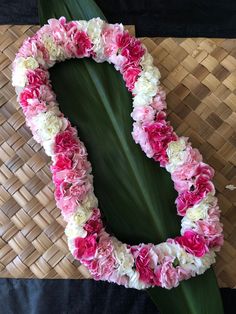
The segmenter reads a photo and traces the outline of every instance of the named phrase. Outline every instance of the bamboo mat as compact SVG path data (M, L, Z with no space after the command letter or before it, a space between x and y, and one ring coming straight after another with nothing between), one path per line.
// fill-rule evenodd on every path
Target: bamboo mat
M68 250L64 233L64 223L59 211L56 207L53 195L53 186L49 169L49 159L38 144L33 140L30 132L26 126L22 112L16 100L16 96L11 83L11 63L17 50L25 38L32 35L37 30L37 26L4 26L0 27L0 277L41 278L88 278L88 274L85 268L73 259ZM222 212L222 220L224 224L225 244L218 256L215 269L220 287L236 287L236 134L236 39L176 38L143 38L142 40L148 48L161 72L162 76L162 83L168 94L169 119L179 135L189 136L194 146L200 149L205 161L216 169L215 183Z

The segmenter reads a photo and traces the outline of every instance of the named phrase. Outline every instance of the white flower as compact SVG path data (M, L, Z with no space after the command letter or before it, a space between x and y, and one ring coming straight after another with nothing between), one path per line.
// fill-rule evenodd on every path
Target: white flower
M180 165L183 164L186 159L188 153L185 151L186 147L186 140L184 137L180 137L177 141L172 141L169 143L166 151L168 156L169 162L167 166L166 167L167 171L172 172Z
M88 221L92 214L92 211L88 211L88 210L80 206L78 206L75 213L69 217L68 223L65 230L65 234L70 238L82 237L82 238L86 237L87 233L87 231L83 228L86 222Z
M99 18L94 18L90 20L89 19L87 26L87 33L89 37L93 44L93 51L96 53L96 57L93 58L97 61L95 62L101 62L105 61L104 51L102 39L101 34L103 27L105 24L105 22Z
M201 203L195 205L192 207L188 209L187 209L185 217L186 216L189 220L193 221L197 221L201 219L206 219L208 215L209 204L206 203L204 199L200 202Z
M149 54L147 50L146 49L145 53L142 58L140 63L143 69L144 69L148 66L154 65L153 64L153 58L150 53Z
M32 118L32 124L37 127L37 133L38 137L40 137L42 142L47 141L52 139L57 135L55 134L59 133L63 126L64 120L64 119L59 117L52 111L48 111L44 113L40 113L36 116Z
M61 47L54 42L53 38L49 35L45 34L42 39L43 39L43 43L45 47L48 51L50 58L51 61L61 61L65 60L65 56L63 51ZM50 64L51 67L54 64Z
M205 254L205 255L200 258L196 257L194 259L194 263L196 267L196 273L199 275L203 273L214 263L215 263L215 257L216 255L214 251L210 251L210 252Z
M27 82L27 78L26 74L28 69L33 70L39 67L39 65L35 58L31 57L23 58L24 57L20 57L15 59L13 67L12 81L12 85L16 87L21 87L21 88L25 86Z
M85 208L81 206L78 206L74 215L73 214L73 219L78 226L83 226L90 218L92 214L92 211L90 211Z
M97 207L98 205L98 201L96 197L93 192L91 192L87 194L85 199L84 200L83 199L82 206L88 210L92 210L92 209Z
M152 101L153 98L156 94L158 90L158 85L156 80L150 80L147 78L145 73L142 73L141 75L136 82L134 87L133 92L135 95L134 99L133 100L133 105L136 106L140 106L149 105ZM147 72L147 76L149 75Z
M159 80L161 76L160 73L160 72L155 66L151 65L149 65L149 67L148 65L142 73L142 76L146 78L148 80L154 84L159 84Z
M87 31L88 21L84 20L78 20L80 21L76 21L78 29L78 30L86 32Z
M190 229L194 229L196 225L196 223L188 218L189 217L184 216L181 221L181 232L180 230L181 235L183 235L185 231Z
M48 141L44 141L43 144L44 149L46 154L51 157L54 155L54 140L46 140Z
M85 238L87 235L87 231L83 229L83 227L77 225L74 221L75 220L69 220L69 221L65 229L65 233L67 237L73 239L77 237Z
M117 262L119 266L118 267L118 271L120 276L127 274L129 274L134 264L134 260L133 256L129 251L127 248L127 246L119 241L117 239L113 238L114 250L114 255Z
M129 280L128 287L130 288L134 288L139 290L151 287L151 285L143 282L143 281L140 280L140 276L138 272L136 270L132 270L132 271L129 275Z

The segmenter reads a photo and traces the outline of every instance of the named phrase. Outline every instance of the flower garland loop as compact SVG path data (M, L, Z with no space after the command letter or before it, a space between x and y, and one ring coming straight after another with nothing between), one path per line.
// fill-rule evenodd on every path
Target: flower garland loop
M25 114L26 122L33 134L34 139L43 146L46 152L52 159L51 171L55 188L55 199L67 224L65 231L68 238L68 244L73 256L88 268L93 278L97 280L105 280L133 288L142 289L154 286L160 286L168 289L178 286L180 281L205 272L215 260L215 251L219 250L223 242L222 226L219 220L220 213L212 179L214 173L213 169L202 161L202 157L198 150L193 148L186 137L178 137L166 119L165 93L159 85L160 72L153 64L153 59L143 44L124 29L122 24L109 24L97 17L88 21L68 21L62 16L59 20L51 19L32 37L25 40L14 61L12 81L18 95L18 100ZM123 243L105 231L97 201L93 191L93 178L91 174L91 166L87 158L86 148L78 138L76 130L60 111L50 83L48 69L57 62L65 59L91 57L97 62L110 62L121 73L128 89L133 95L133 110L131 114L134 121L132 135L136 143L140 145L145 154L156 161L170 173L178 196L176 200L177 213L182 217L180 236L159 244L142 244L131 246Z

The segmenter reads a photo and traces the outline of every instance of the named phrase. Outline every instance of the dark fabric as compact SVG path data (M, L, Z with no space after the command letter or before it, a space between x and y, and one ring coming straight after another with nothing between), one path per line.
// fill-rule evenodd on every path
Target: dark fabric
M141 314L145 313L150 314L160 314L145 291L140 291L132 289L127 289L121 286L104 282L98 282L91 280L50 280L28 279L0 279L0 313L5 314L95 314ZM221 292L225 310L225 314L234 314L235 310L234 301L236 297L236 289L221 289ZM192 314L190 313L182 313L185 314Z
M103 282L97 282L90 280L35 280L29 279L25 280L21 279L0 279L0 313L5 314L78 314L122 314L141 314L145 313L152 314L157 314L159 313L145 291L139 291L132 289L126 289L120 286Z
M236 37L236 1L234 0L148 0L95 0L103 11L109 22L121 22L125 24L135 24L137 36L164 36L187 37L223 37L227 38ZM36 24L39 22L36 5L38 0L0 0L0 24Z

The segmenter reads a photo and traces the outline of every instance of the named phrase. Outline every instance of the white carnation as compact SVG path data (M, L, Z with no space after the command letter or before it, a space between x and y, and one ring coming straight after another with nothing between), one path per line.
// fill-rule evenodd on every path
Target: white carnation
M26 85L27 81L27 77L26 74L28 69L33 70L39 67L39 65L35 58L31 57L24 58L22 57L18 57L20 58L16 58L14 62L12 78L12 85L19 88L19 87L22 88Z
M172 172L179 166L185 162L188 153L185 151L186 147L186 139L182 137L181 137L176 141L171 141L168 145L167 150L166 150L169 161L168 165L166 167L167 171Z
M49 35L46 35L46 33L43 37L43 43L49 54L50 60L53 61L53 63L49 65L52 66L53 66L54 62L61 61L65 60L65 56L62 48L54 42L53 38Z
M149 67L148 65L142 73L143 77L144 77L148 80L154 84L159 84L159 80L161 76L160 73L160 71L154 66L150 65Z
M143 282L143 281L140 280L140 276L138 272L136 270L132 270L132 271L129 275L129 280L128 287L130 288L134 288L139 290L144 289L150 287L151 287L151 285Z
M56 115L55 114L55 113L51 111L47 111L46 113L40 113L36 116L32 118L32 124L36 126L37 128L37 134L40 138L42 142L47 141L52 139L57 135L55 134L59 133L63 126L64 119L61 118Z
M96 197L93 192L91 192L87 194L86 197L83 201L82 206L88 210L92 210L94 208L98 207L98 201Z
M78 226L82 226L89 220L92 215L92 211L90 211L85 208L81 206L78 206L75 213L72 218L73 218L73 219Z
M46 154L51 157L54 155L54 140L46 140L48 141L44 141L43 144L44 149Z
M199 275L203 273L214 263L215 263L215 257L216 255L214 251L210 251L200 258L196 257L194 257L194 263L196 267L196 273Z
M140 63L143 69L144 69L148 66L154 65L153 64L153 58L151 54L146 50L145 53L142 58Z
M97 61L95 62L101 62L105 61L104 51L102 39L101 35L103 27L104 27L105 23L104 21L99 18L94 18L90 20L89 19L87 26L87 33L89 37L93 44L93 50L96 54L96 57L93 58Z
M119 266L118 267L118 271L120 276L128 274L132 271L132 268L134 264L134 259L132 254L128 251L127 246L114 238L113 237L114 250L114 254L117 262Z
M181 221L181 232L180 230L181 235L183 235L185 231L190 229L194 229L196 225L196 223L188 218L189 217L184 216Z
M204 199L200 202L200 203L195 205L192 207L188 209L187 209L185 217L186 216L189 220L193 221L197 221L201 219L206 219L208 215L209 206L210 205L206 203Z
M136 95L133 100L133 105L136 106L140 106L149 105L152 101L153 98L156 94L158 89L158 85L156 81L154 80L150 80L145 77L145 73L142 73L135 84L133 91L134 94Z

